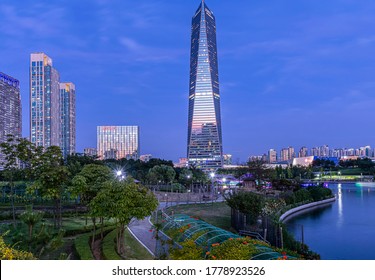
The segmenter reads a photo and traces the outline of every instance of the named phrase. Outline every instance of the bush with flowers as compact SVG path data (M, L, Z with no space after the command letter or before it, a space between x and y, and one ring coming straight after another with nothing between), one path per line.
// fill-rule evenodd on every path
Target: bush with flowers
M17 250L11 247L4 242L3 236L0 236L0 260L30 260L37 259L32 255L34 254L24 251Z

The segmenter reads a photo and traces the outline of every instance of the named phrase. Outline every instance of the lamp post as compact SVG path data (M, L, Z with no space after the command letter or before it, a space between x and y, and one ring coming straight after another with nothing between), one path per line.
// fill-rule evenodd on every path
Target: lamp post
M214 193L214 181L215 173L213 172L210 173L211 181L212 184L211 187L212 203L213 205Z
M223 195L225 191L224 192L224 187L226 187L226 179L225 176L222 180L223 184L222 188L221 192L222 190L222 195Z

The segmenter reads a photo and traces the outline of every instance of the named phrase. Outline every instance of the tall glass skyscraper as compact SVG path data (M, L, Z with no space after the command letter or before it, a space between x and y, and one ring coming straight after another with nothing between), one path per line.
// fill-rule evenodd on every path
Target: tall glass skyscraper
M72 154L76 152L76 109L75 102L76 98L75 93L75 84L68 82L66 83L60 83L60 99L61 121L61 148L63 156L65 157Z
M19 81L16 79L1 72L0 73L0 143L6 141L8 135L12 135L17 138L20 138L22 135L22 115L21 102ZM1 164L3 163L4 157L0 151L0 171L2 168Z
M30 141L36 145L45 147L61 145L61 129L60 106L59 73L52 65L52 59L43 53L32 53L30 63Z
M138 160L140 155L139 146L139 126L97 126L97 154L98 158L102 160L109 159L120 159L125 158Z
M75 93L75 85L72 83L60 83L60 77L59 72L52 66L52 59L44 53L32 53L30 61L30 141L36 145L45 147L54 146L59 146L64 157L75 152L76 142L76 116Z
M189 96L188 136L188 143L187 152L189 165L206 170L213 170L222 167L223 163L221 118L218 67L216 36L216 26L214 14L207 6L203 0L192 19L191 38L190 73Z

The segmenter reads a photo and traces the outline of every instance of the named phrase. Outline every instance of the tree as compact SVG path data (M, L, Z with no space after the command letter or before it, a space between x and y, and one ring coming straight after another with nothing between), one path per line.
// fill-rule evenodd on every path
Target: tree
M33 211L32 206L27 206L26 209L27 210L20 215L20 219L28 226L29 239L31 242L33 232L33 228L36 224L40 222L43 216L43 212L39 211Z
M124 252L124 243L125 241L124 236L125 226L127 226L133 218L142 219L150 215L157 208L158 202L153 193L143 186L135 183L132 177L128 176L125 180L120 181L116 180L110 180L105 182L102 189L90 203L91 215L95 217L102 217L111 218L116 221L117 229L117 235L116 242L117 251L121 256Z
M104 165L90 164L86 164L82 169L72 180L72 189L71 187L72 194L80 197L80 200L84 205L89 206L92 200L98 193L102 187L103 183L113 178L113 173L110 168ZM95 217L92 218L94 226L93 236L95 236L96 225L96 221ZM100 217L103 224L103 220L101 215ZM94 242L94 237L91 241ZM87 217L86 220L87 223Z
M240 192L233 194L229 194L226 198L226 202L228 206L241 212L247 214L250 219L250 223L255 223L257 219L262 212L263 207L265 202L264 197L260 195L252 192Z
M29 191L33 191L37 190L38 192L43 198L52 199L55 205L54 216L55 227L61 228L62 222L62 198L67 186L66 184L69 178L69 173L67 169L63 164L63 159L61 149L56 146L51 146L45 149L41 147L37 147L32 161L32 169L35 179L36 179L31 187L29 187Z
M249 171L258 182L262 180L269 179L271 176L272 170L271 170L265 166L265 162L257 159L258 160L249 161L248 164L248 169Z
M3 175L7 180L9 184L10 188L10 198L12 210L13 223L15 226L16 220L15 214L14 197L14 190L15 186L14 181L15 174L19 166L17 155L17 147L16 138L11 135L7 135L6 142L0 143L0 148L4 158L2 162L0 162L4 169Z
M14 202L15 180L20 170L20 161L26 165L29 163L33 155L34 150L35 146L31 142L24 138L18 138L11 135L7 135L6 141L0 144L0 151L3 155L3 160L0 164L4 167L3 175L8 182L10 187L10 198L12 210L13 222L15 225L15 209Z
M167 184L172 183L175 178L176 174L176 173L173 168L173 167L166 165L162 164L164 165L159 165L155 166L149 170L148 176L150 181L155 184L161 182L159 183Z
M86 164L82 169L77 175L73 178L72 183L73 188L72 189L73 194L79 195L81 200L84 204L88 205L92 199L96 196L98 192L101 188L103 183L113 178L112 170L106 166L102 165L92 164Z

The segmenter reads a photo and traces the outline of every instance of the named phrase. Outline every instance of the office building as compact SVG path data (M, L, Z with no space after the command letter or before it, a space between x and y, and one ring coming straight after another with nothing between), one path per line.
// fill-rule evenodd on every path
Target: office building
M98 159L104 160L109 159L121 159L123 158L139 160L140 151L139 138L139 126L97 126L97 153Z
M61 129L60 106L60 99L59 74L52 64L52 59L43 53L32 53L30 63L30 141L36 145L45 147L61 145Z
M22 112L20 90L19 80L0 72L0 143L5 142L7 138L7 135L11 135L19 139L22 135ZM4 157L2 154L0 148L0 169L2 168L1 165L4 161Z
M194 166L202 169L206 171L214 170L223 166L222 137L219 84L218 66L216 36L216 27L215 16L207 6L203 0L192 19L191 39L190 74L189 93L188 128L187 157L189 166Z
M76 98L75 93L75 84L68 82L70 83L60 83L60 99L61 131L61 145L60 145L64 158L68 155L74 154L76 151L76 107L75 102Z

